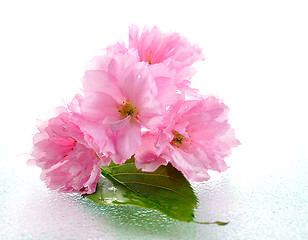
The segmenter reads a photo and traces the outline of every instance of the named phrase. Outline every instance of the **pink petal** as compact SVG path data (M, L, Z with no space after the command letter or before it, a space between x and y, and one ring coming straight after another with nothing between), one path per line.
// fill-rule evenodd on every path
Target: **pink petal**
M106 124L108 124L112 130L113 131L117 131L123 128L129 124L131 120L131 117L129 116L123 119L122 119L118 116L108 116L110 117L106 117L103 123Z
M156 153L155 144L157 140L157 134L153 134L149 132L142 135L142 140L141 145L138 151L135 156L135 163L137 168L140 169L140 168L144 171L154 172L160 165L167 165L168 161L164 156L161 156Z
M135 162L136 168L138 169L142 169L142 171L150 172L154 172L156 169L162 165L166 165L165 166L168 164L168 160L166 158L162 157L158 157L157 155L153 154L143 155L143 159L147 159L149 162L144 161L143 163L139 162Z
M116 149L121 156L125 159L129 159L130 157L136 153L141 143L141 129L139 124L137 123L131 123L127 125L124 128L118 131L116 139Z
M90 71L86 71L82 80L83 86L85 90L86 95L91 95L91 93L96 92L100 92L105 93L111 95L115 99L121 102L123 98L121 92L116 84L116 81L112 75L108 72L103 71L99 70L92 70Z
M107 94L100 92L95 92L89 96L84 99L81 103L81 110L82 114L87 120L95 122L100 121L101 121L107 116L116 116L118 115L117 108L118 104L113 97Z

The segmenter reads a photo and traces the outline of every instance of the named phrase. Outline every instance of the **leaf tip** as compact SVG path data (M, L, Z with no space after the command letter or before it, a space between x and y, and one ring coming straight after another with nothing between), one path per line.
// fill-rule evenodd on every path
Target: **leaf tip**
M230 222L224 222L216 221L215 224L222 226L226 225Z

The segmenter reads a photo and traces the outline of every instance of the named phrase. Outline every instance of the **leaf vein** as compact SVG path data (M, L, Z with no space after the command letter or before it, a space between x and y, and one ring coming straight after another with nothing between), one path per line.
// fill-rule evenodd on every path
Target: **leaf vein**
M141 194L137 191L133 189L132 189L126 185L122 182L112 176L109 172L103 171L106 175L108 175L117 182L121 184L124 187L128 189L142 197L143 197L142 194ZM150 202L157 206L158 210L159 209L161 208L171 212L176 216L180 215L176 212L170 209L167 209L165 208L161 205L157 203L150 199L148 199Z
M188 196L184 194L176 191L167 187L159 185L152 184L148 183L141 182L131 181L125 181L127 182L123 182L121 183L130 184L138 184L151 186L164 189L174 192L180 195L182 195L186 197Z
M139 175L154 176L163 177L170 178L176 181L181 182L181 181L171 176L167 175L158 174L154 173L138 172L129 173L123 172L119 173L112 174L112 176L127 175Z

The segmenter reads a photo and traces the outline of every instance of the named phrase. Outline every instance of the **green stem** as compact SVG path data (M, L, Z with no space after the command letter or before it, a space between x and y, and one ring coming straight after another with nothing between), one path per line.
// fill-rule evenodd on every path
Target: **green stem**
M226 225L230 222L222 222L218 221L214 222L206 222L192 221L195 223L201 224L205 224L209 225L210 224L214 224L222 226Z

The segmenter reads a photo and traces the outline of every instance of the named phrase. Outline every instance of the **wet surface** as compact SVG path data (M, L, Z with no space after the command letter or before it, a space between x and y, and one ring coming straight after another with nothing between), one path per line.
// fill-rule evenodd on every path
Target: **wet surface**
M0 235L7 239L147 239L233 239L239 237L243 239L301 239L307 235L307 179L306 175L307 163L304 159L293 162L291 166L289 161L282 162L278 169L266 172L252 164L243 171L243 165L237 163L225 173L213 175L211 180L203 183L193 184L194 189L200 200L198 208L195 213L197 221L229 221L228 226L204 225L181 222L171 219L156 211L130 207L100 206L87 199L75 194L61 194L46 189L44 183L39 180L40 170L34 167L26 167L23 161L23 157L1 155L0 168L0 188L1 192L0 201L0 222L1 228Z

